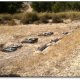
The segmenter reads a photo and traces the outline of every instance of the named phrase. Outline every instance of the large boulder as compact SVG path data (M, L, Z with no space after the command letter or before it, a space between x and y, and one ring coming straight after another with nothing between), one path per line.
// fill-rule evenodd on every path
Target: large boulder
M31 37L33 38L27 38L20 43L34 43L38 42L38 38L37 38Z
M53 32L44 32L42 33L41 33L37 36L48 36L53 35Z
M20 44L10 44L12 45L4 46L2 49L2 51L5 52L12 52L17 50L17 49L22 47L22 45Z

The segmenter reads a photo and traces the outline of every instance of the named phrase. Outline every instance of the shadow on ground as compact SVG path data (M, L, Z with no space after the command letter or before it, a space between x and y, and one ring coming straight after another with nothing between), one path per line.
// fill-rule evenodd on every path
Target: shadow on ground
M20 75L14 74L10 74L6 75L0 75L0 77L20 77Z

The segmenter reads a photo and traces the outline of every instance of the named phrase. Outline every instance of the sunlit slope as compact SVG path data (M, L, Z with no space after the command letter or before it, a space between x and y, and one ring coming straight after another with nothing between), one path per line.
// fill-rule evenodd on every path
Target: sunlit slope
M78 59L77 55L75 54L78 54L79 56L80 52L76 53L75 52L80 45L80 29L77 29L75 30L71 33L69 35L65 35L57 44L50 46L43 51L44 52L36 53L38 52L34 53L36 52L32 53L35 54L31 57L28 57L24 55L20 56L17 56L11 59L11 58L8 60L4 61L6 62L2 62L5 63L3 67L1 69L1 73L10 74L10 73L15 74L17 74L21 76L76 76L80 76L79 73L80 75L80 71L78 70L77 71L77 66L78 68L79 70L80 67L79 65L76 66L76 64L78 64L80 62ZM72 61L73 62L74 66L73 64L73 68L71 67ZM76 56L77 57L72 57L72 56ZM75 65L74 62L76 63ZM6 63L7 61L7 65Z

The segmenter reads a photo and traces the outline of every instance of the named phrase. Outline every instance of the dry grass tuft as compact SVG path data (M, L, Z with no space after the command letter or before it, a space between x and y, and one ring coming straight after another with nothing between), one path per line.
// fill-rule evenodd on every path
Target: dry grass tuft
M38 16L37 13L33 13L35 12L31 13L25 13L22 18L21 22L24 24L31 24L37 20L38 20Z

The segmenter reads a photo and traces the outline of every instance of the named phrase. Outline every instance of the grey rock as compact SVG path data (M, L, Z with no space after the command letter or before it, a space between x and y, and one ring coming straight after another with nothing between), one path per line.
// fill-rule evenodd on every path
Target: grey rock
M22 45L18 45L12 44L12 45L5 47L3 47L2 51L5 52L12 52L17 50L17 49L22 47Z
M70 32L64 32L62 34L66 35Z
M45 32L38 35L39 36L48 36L53 35L53 32Z
M37 50L42 51L48 47L46 44L40 47L37 48L39 49Z
M52 39L50 43L55 42L55 43L61 39L59 38L57 38L53 40Z
M20 43L34 43L38 42L38 38L28 38L24 40Z
M11 47L6 47L8 48L3 48L2 51L5 52L12 52L17 50L17 48Z

